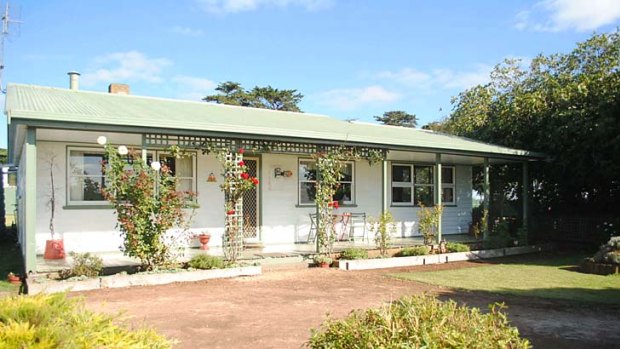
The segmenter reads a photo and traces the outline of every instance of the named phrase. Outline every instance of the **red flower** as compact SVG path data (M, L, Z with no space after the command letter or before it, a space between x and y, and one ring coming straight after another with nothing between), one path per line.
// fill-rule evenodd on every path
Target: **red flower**
M257 178L253 177L252 180L252 181L254 185L258 185L259 184L259 180Z
M235 210L231 210L233 209L227 211L227 215L233 215L235 214Z
M249 178L249 174L247 173L241 173L241 175L240 175L242 179L247 180Z
M238 152L239 154L243 154L244 153L244 149L243 148L239 148Z
M238 162L239 167L240 166L244 166L245 164L243 160L242 160Z
M333 207L336 209L340 208L339 207L339 202L337 201L333 201Z

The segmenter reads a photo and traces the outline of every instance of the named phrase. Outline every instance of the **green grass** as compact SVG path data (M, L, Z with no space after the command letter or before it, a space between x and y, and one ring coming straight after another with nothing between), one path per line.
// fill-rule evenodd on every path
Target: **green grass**
M14 244L4 243L0 243L0 292L17 293L19 289L19 286L13 285L7 281L7 275L10 271L16 274L22 274L22 266L20 253L18 248Z
M613 304L620 304L620 275L603 276L583 273L577 271L576 267L585 256L581 254L564 255L526 256L496 260L498 264L485 266L439 271L391 274L392 277L454 288L476 291L482 291L505 294L567 300L578 302L591 302Z

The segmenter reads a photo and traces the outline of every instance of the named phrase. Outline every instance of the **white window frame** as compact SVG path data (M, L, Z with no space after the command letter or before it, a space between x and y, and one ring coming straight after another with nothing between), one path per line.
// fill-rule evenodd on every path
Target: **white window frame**
M442 170L445 169L451 169L452 175L452 183L447 183L444 181L444 177L442 173L442 204L445 205L456 205L456 167L454 166L442 166ZM445 189L446 188L451 188L453 193L452 199L454 199L452 201L448 202L443 200L443 189Z
M299 169L302 162L316 163L316 160L305 158L299 158L298 161L298 169L297 167L298 175L297 188L298 206L311 207L316 205L314 201L310 203L301 203L301 193L302 183L315 183L316 186L316 180L306 180L301 178L301 172ZM344 161L344 164L351 165L351 181L346 181L342 180L338 183L345 183L351 185L351 196L350 200L341 202L344 205L355 205L355 173L356 175L355 162L353 161Z
M192 184L191 192L197 193L197 152L185 152L192 155L188 155L192 160L192 177L177 177L175 172L175 177L179 180L185 180L190 179ZM162 151L156 151L155 154L157 160L163 165L162 160L165 156L172 157L174 156L168 152Z
M415 201L415 187L430 187L432 192L434 189L434 173L431 174L431 184L415 184L415 166L424 167L431 167L432 171L435 171L435 167L431 164L396 163L392 163L390 169L390 188L398 187L411 189L411 201L407 202L394 202L394 198L393 191L390 191L391 201L391 206L413 206L418 207L418 205ZM442 175L442 205L456 205L456 175L455 166L442 166L442 170L449 168L452 170L452 175L453 183L445 183ZM392 174L393 172L394 166L410 167L411 178L409 182L394 182ZM443 201L443 188L452 188L453 192L453 201L449 202Z
M82 200L71 200L71 177L92 177L85 175L77 175L73 176L71 170L71 152L74 151L88 152L88 153L105 155L105 150L100 148L80 147L67 147L66 162L66 201L67 205L93 206L102 205L107 205L109 201L105 200L90 201ZM104 182L106 176L103 174Z

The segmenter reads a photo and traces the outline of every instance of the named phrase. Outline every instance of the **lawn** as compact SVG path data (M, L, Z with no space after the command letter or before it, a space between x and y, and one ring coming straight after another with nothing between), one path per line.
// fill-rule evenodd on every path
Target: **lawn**
M531 255L493 261L498 264L475 267L429 272L410 272L391 274L392 277L454 288L476 291L483 291L495 293L568 300L579 302L591 302L613 304L620 304L620 275L604 276L580 273L576 267L586 255L580 254L549 254L545 255Z
M10 271L17 274L22 272L22 265L18 247L13 244L2 242L0 244L0 293L18 293L19 287L8 282L7 279L7 275Z

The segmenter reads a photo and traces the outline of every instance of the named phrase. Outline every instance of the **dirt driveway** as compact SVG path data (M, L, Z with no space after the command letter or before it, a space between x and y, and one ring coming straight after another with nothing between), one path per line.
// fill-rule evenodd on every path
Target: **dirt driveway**
M343 317L352 309L376 306L404 295L428 291L486 309L486 304L501 300L507 302L509 317L525 336L531 339L537 348L616 348L620 337L617 328L620 318L620 308L571 306L565 302L556 302L518 297L500 297L496 295L454 291L410 281L402 281L386 277L387 273L406 270L420 270L419 267L386 270L346 272L334 269L281 268L265 272L262 276L159 286L82 292L90 309L112 311L124 310L137 323L144 323L179 341L175 348L299 348L309 338L309 330L319 325L327 312L336 317ZM425 266L423 270L479 266L481 263L461 262L447 265Z

